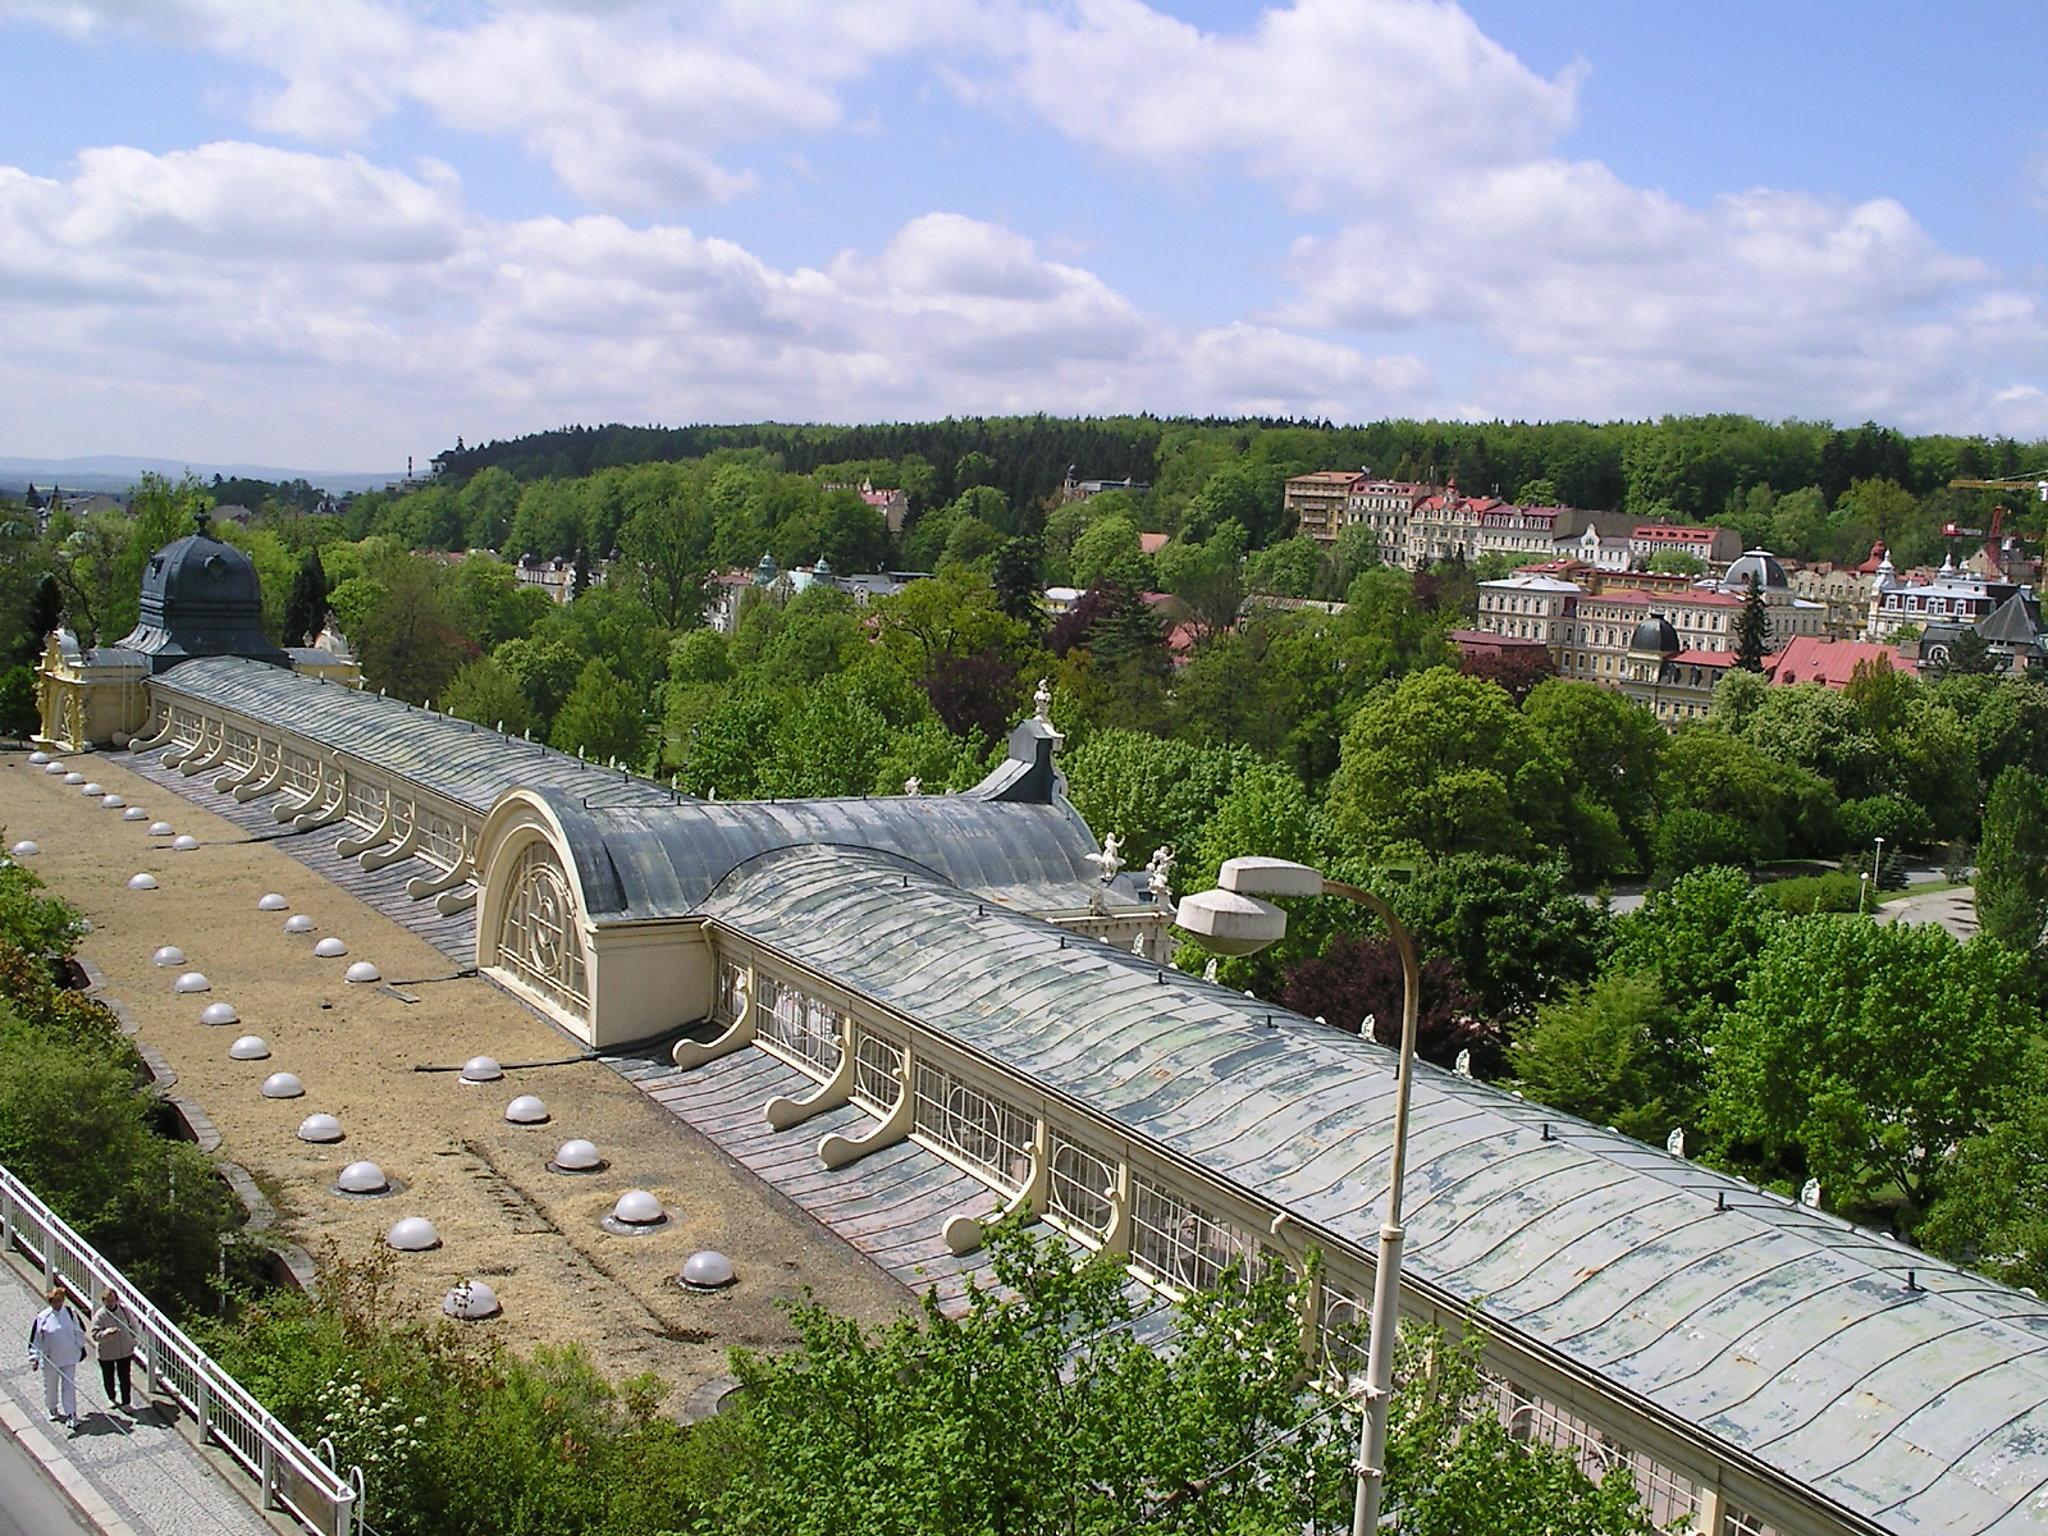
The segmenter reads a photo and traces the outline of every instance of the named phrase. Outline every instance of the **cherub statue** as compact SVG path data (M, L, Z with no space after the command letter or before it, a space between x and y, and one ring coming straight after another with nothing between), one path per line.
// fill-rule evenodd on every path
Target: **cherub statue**
M1034 696L1035 718L1042 722L1050 723L1049 713L1052 696L1047 678L1041 677L1038 681Z
M1100 879L1105 884L1112 882L1123 866L1120 840L1113 831L1105 837L1102 850L1098 853L1087 856L1089 861L1097 866L1100 872Z
M913 775L904 781L903 790L906 795L913 796L921 794L922 787L920 777Z
M1157 896L1166 896L1169 890L1169 877L1177 862L1170 846L1163 845L1156 849L1147 864L1148 889Z
M1217 982L1219 963L1216 958L1210 958L1206 963L1201 977L1205 982L1213 984Z

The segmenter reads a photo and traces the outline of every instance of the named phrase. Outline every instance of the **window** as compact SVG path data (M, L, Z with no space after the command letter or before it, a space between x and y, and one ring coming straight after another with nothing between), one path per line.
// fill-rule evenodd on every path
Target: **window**
M737 961L727 959L720 961L713 1015L721 1022L730 1023L737 1017L740 995L744 982L746 967Z
M1051 1162L1048 1181L1048 1202L1052 1211L1083 1231L1098 1238L1106 1233L1112 1210L1108 1194L1115 1181L1115 1170L1111 1162L1054 1130L1050 1138Z
M283 772L281 783L285 788L303 793L311 793L317 781L318 768L313 760L295 752L286 751L283 755Z
M903 1048L862 1028L856 1031L856 1050L854 1095L869 1107L885 1113L894 1107L901 1095L900 1074L903 1062Z
M1158 1279L1189 1293L1213 1288L1233 1268L1246 1278L1258 1255L1257 1237L1215 1212L1198 1207L1193 1201L1146 1179L1133 1179L1132 1262Z
M574 906L562 867L545 841L534 839L522 852L514 868L498 936L499 962L542 996L575 1012L587 1013L589 1001L587 971L581 941L574 924Z
M813 998L793 985L762 974L757 981L761 1011L757 1037L827 1074L836 1068L839 1058L842 1015L818 998Z
M1019 1108L958 1079L942 1069L920 1061L914 1065L915 1105L913 1127L941 1148L1013 1191L1022 1187L1028 1175L1036 1120Z
M1732 1504L1723 1504L1723 1530L1726 1536L1778 1536L1778 1532L1760 1518L1740 1509Z
M1321 1282L1321 1297L1318 1321L1318 1345L1321 1358L1331 1369L1346 1374L1364 1371L1367 1362L1370 1321L1369 1304L1364 1296L1325 1274Z

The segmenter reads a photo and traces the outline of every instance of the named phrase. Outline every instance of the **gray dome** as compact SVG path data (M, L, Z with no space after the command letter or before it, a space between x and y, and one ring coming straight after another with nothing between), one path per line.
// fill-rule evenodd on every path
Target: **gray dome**
M1632 634L1629 651L1668 656L1674 654L1682 648L1674 626L1664 615L1652 613L1639 623Z
M201 511L197 531L167 545L151 556L142 576L138 621L133 631L118 643L120 648L140 653L155 673L197 656L237 655L288 666L289 658L269 640L262 628L263 603L259 579L249 556L213 535Z
M1729 566L1724 582L1726 589L1739 595L1747 589L1752 577L1761 588L1788 588L1788 579L1782 567L1771 553L1762 549L1752 549L1745 552Z

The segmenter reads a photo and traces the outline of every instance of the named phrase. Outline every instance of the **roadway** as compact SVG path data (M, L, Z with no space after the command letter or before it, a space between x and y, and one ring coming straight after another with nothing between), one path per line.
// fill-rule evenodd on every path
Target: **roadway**
M71 1503L11 1435L0 1429L0 1536L92 1536L92 1529L77 1516ZM61 1435L62 1426L50 1426Z

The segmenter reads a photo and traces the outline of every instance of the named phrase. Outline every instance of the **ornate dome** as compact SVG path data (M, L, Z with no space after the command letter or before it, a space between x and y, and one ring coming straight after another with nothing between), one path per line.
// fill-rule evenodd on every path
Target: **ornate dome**
M1724 582L1725 589L1736 594L1746 591L1753 577L1761 588L1787 588L1789 583L1783 568L1770 552L1762 549L1752 549L1745 552L1729 566Z
M201 656L240 655L288 666L289 658L263 633L261 585L249 556L211 534L204 510L196 515L196 531L161 548L150 559L143 574L137 626L118 646L144 655L152 672L161 672L184 660Z
M1681 649L1680 642L1674 626L1664 615L1652 613L1644 618L1633 631L1629 651L1664 656L1673 655Z

